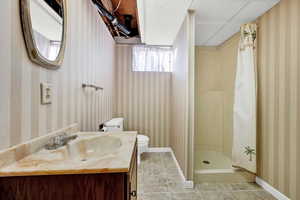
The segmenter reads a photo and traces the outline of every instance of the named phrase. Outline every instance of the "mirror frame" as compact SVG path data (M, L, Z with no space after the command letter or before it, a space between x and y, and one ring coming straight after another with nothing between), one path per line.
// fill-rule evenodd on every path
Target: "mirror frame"
M67 11L66 0L62 0L63 12L63 25L62 42L60 50L56 60L50 60L44 57L39 51L35 42L34 36L33 34L31 18L30 9L30 0L20 0L20 9L22 28L25 41L25 43L28 55L31 61L45 68L50 69L58 69L61 65L63 61L65 52L66 44L67 21Z

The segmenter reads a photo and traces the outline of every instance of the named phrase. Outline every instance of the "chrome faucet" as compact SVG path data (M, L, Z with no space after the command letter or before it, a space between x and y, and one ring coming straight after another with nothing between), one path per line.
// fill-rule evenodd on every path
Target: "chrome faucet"
M50 141L45 145L45 149L49 150L53 150L58 148L64 146L69 143L69 141L76 139L79 136L77 135L73 135L69 136L65 133L62 134L57 136L56 136L50 139Z

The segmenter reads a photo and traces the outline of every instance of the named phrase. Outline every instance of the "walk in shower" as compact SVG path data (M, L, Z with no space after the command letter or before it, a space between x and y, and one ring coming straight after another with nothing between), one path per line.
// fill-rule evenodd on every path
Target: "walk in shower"
M248 180L250 176L239 176L244 173L232 167L233 124L233 113L234 91L237 56L237 52L239 40L238 34L220 46L216 47L204 47L196 46L195 90L195 133L194 164L195 182L203 181L207 182L212 181L239 181Z

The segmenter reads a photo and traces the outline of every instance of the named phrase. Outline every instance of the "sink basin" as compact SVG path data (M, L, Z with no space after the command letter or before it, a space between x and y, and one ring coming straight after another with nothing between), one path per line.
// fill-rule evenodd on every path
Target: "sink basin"
M77 135L77 138L68 142L67 144L56 149L48 149L44 148L44 144L48 141L45 139L34 143L35 141L29 144L34 146L25 147L38 149L29 155L25 155L17 160L0 167L0 177L7 176L28 176L35 175L82 174L116 172L128 172L136 141L137 132L106 133L94 132L77 132L72 135ZM24 146L18 147L18 146L14 149L9 149L7 155L5 151L4 158L14 157L11 154L23 150Z
M97 136L91 135L86 137L80 137L72 142L68 144L68 148L70 159L77 161L79 160L84 162L89 160L91 159L95 159L103 157L114 153L117 152L120 147L121 147L122 143L120 139L116 137L106 135L102 136Z
M66 145L54 150L50 150L44 149L29 156L21 160L17 164L18 166L24 168L43 168L54 167L58 168L67 164L65 163L69 163L72 165L82 164L87 161L96 161L101 159L106 156L110 156L117 153L122 146L122 142L120 138L114 136L108 135L101 135L94 133L89 133L85 134L78 134L78 137L67 144Z

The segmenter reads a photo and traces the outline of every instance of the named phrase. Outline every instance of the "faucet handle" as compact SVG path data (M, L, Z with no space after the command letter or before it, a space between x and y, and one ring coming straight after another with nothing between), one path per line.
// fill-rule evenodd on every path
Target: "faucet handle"
M55 136L50 139L49 141L45 146L45 148L49 150L58 148L59 147L66 145L69 141L77 138L78 137L77 135L69 136L68 137L67 133L63 132L64 133Z
M55 136L51 138L50 139L48 143L46 144L50 146L61 145L63 144L63 140L67 137L67 135L64 131L63 133Z

